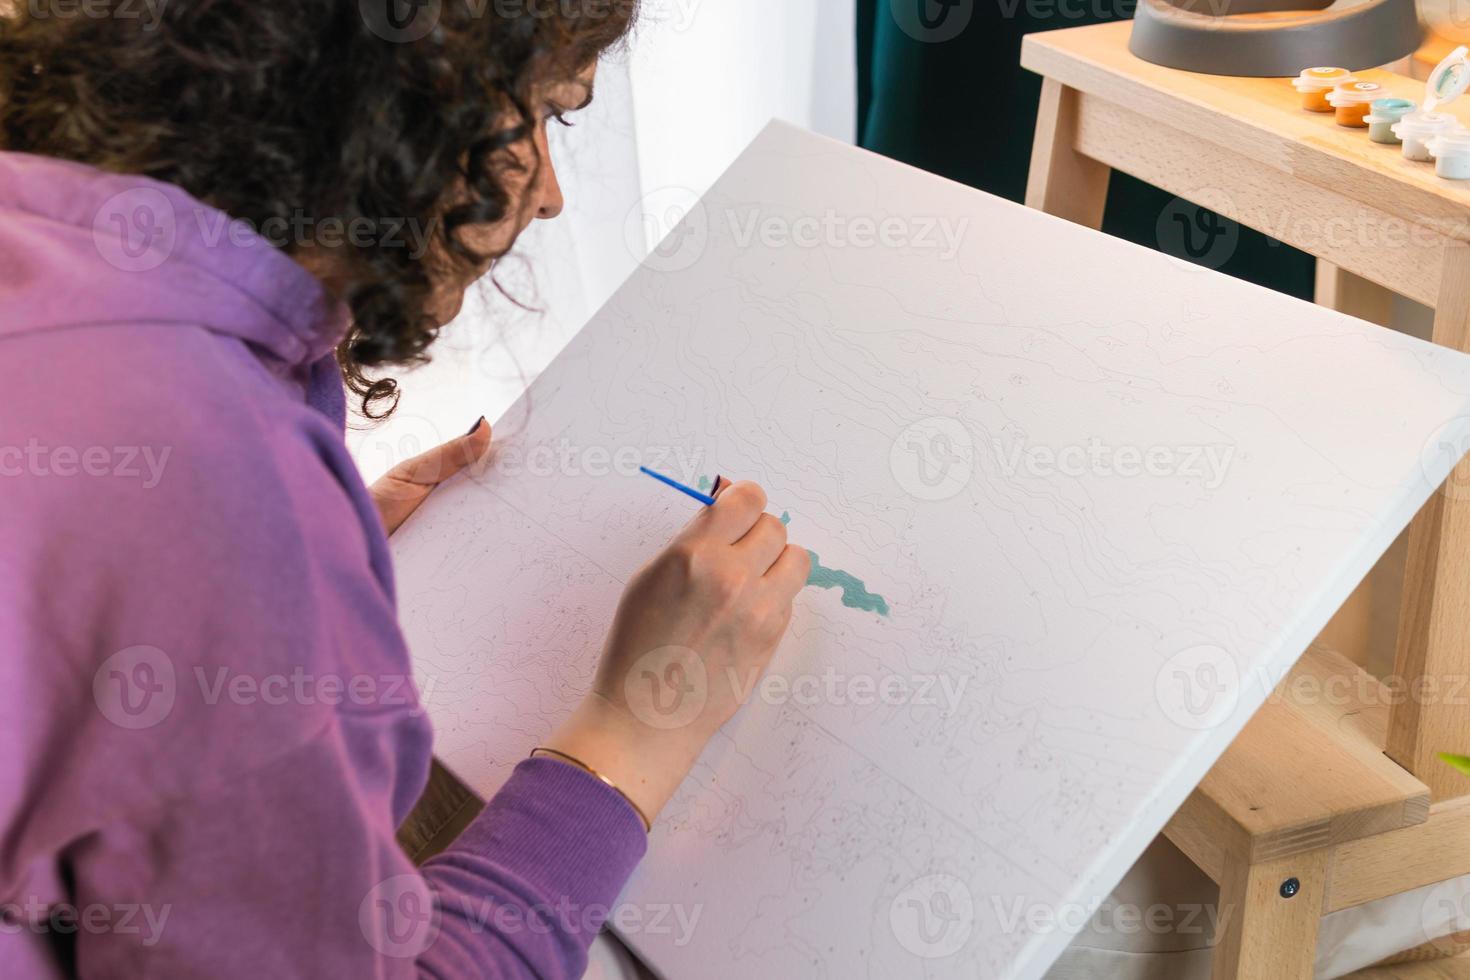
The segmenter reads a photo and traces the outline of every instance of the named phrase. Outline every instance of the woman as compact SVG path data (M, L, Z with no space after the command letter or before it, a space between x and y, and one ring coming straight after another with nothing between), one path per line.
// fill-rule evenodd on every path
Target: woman
M11 745L0 773L0 976L578 977L589 944L645 847L645 832L715 730L739 707L733 691L712 690L700 719L672 732L646 728L624 702L624 676L642 653L674 645L697 652L714 678L765 668L808 570L754 484L733 483L627 585L587 698L451 847L416 873L393 840L429 773L430 733L410 688L385 536L437 481L489 447L488 425L367 490L343 447L344 379L374 414L390 409L396 389L375 369L419 360L462 297L534 218L554 218L563 204L546 144L546 125L591 100L595 59L628 30L633 0L489 3L478 0L183 0L47 5L38 0L0 20L0 457L6 477L0 516L0 709Z

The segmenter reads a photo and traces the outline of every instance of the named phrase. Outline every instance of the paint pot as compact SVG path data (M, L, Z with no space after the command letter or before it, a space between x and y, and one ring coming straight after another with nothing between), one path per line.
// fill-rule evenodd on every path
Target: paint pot
M1334 109L1327 100L1328 94L1340 84L1353 81L1354 77L1346 69L1334 67L1315 67L1303 70L1298 77L1292 80L1293 85L1301 95L1303 108L1309 111L1320 112L1330 112Z
M1399 122L1392 124L1391 129L1402 141L1402 153L1406 159L1418 161L1430 161L1432 157L1428 144L1429 140L1445 131L1458 126L1456 119L1446 113L1419 111L1404 116Z
M1436 174L1442 178L1457 180L1470 179L1470 131L1462 127L1447 129L1428 140L1428 148L1436 161Z
M1387 96L1382 86L1376 82L1353 81L1340 84L1327 95L1328 103L1335 109L1335 121L1341 126L1357 128L1367 127L1366 117L1374 101Z
M1369 138L1375 142L1387 144L1396 144L1400 142L1399 137L1393 132L1392 125L1414 110L1416 104L1412 100L1397 98L1383 98L1372 101L1370 113L1363 118L1369 127Z

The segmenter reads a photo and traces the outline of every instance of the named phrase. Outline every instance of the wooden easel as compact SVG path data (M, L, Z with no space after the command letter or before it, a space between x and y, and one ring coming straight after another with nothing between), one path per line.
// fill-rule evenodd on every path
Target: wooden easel
M1311 978L1321 915L1470 873L1470 781L1437 759L1439 751L1470 751L1470 463L1466 460L1416 517L1409 534L1392 684L1385 684L1333 649L1314 645L1170 822L1164 833L1220 886L1221 929L1213 957L1214 978ZM1317 256L1317 302L1387 326L1394 292L1433 309L1433 342L1470 351L1470 182L1440 181L1431 165L1405 161L1396 147L1371 143L1363 131L1337 127L1330 116L1304 112L1287 80L1201 76L1144 63L1126 51L1130 23L1122 22L1028 35L1021 64L1044 77L1026 204L1091 227L1100 226L1111 169L1118 169ZM1385 71L1357 72L1403 98L1422 99L1424 83ZM1450 107L1470 124L1470 99Z

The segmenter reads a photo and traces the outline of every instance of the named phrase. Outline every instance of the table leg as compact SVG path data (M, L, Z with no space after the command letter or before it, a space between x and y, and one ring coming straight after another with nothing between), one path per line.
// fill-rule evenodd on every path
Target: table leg
M1081 154L1075 149L1081 93L1047 77L1043 82L1025 201L1026 205L1092 228L1101 227L1111 168Z
M1392 327L1393 292L1322 259L1316 261L1315 303L1387 327Z
M1470 794L1470 780L1438 759L1438 752L1470 753L1470 461L1462 460L1445 485L1429 500L1411 525L1395 665L1398 684L1389 727L1386 753L1429 786L1436 800ZM1432 340L1465 351L1470 310L1470 246L1460 246L1446 250Z
M1317 642L1339 653L1374 675L1381 677L1391 673L1401 593L1406 536L1402 536L1363 580L1320 635ZM1387 327L1392 327L1394 293L1385 288L1319 258L1316 263L1315 301L1320 305Z

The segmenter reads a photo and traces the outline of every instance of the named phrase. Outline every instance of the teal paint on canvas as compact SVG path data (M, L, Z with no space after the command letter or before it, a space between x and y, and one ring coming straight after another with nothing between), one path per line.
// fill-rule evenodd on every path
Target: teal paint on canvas
M870 592L862 581L847 571L824 567L815 552L810 552L811 568L807 584L811 587L826 589L836 588L842 590L842 604L847 607L874 612L886 618L889 614L889 605L883 597Z

